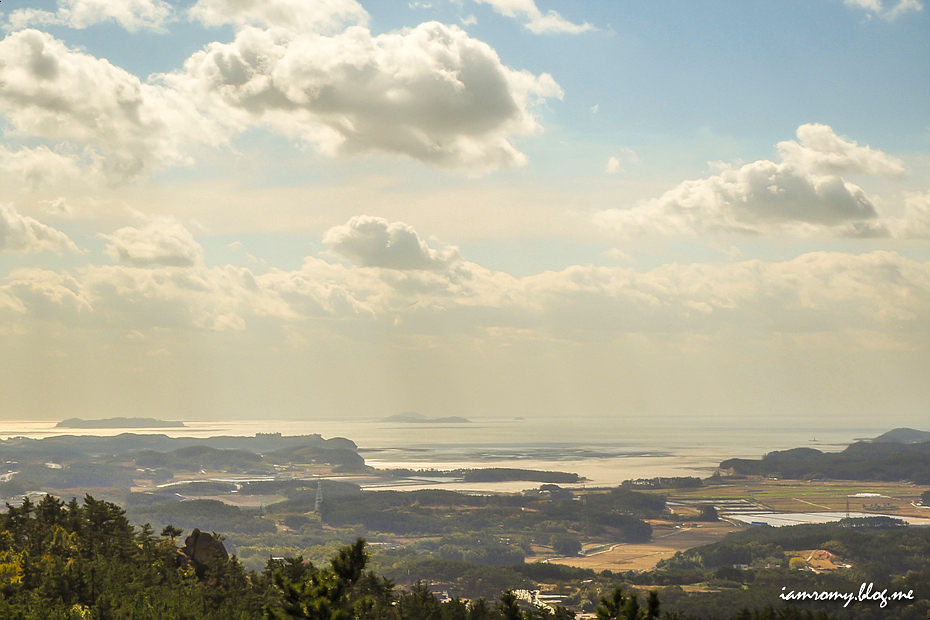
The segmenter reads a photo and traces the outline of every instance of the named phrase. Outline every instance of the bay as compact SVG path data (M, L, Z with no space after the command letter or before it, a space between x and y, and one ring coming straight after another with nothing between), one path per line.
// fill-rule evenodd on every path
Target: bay
M319 434L326 438L343 437L354 440L367 464L377 468L406 468L416 470L503 467L571 472L584 476L586 486L614 486L627 479L663 476L709 476L725 458L758 458L770 451L810 446L824 451L840 451L858 438L872 438L890 429L882 427L838 427L813 420L804 425L786 426L778 423L734 425L714 418L682 415L660 418L649 416L624 416L529 418L471 418L471 422L446 424L385 422L377 419L357 420L322 418L271 420L185 421L186 428L120 429L57 429L54 422L11 421L0 423L0 439L18 436L38 438L60 435L115 435L126 432L163 434L174 437L253 436L257 433L279 432L285 435ZM360 480L368 488L445 488L469 491L513 491L536 487L539 483L441 483L425 474L418 480L388 485Z

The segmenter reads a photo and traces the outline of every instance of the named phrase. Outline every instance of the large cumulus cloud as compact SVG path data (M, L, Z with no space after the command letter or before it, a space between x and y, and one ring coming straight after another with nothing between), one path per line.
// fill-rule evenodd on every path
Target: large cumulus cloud
M241 129L257 124L305 140L329 155L385 153L404 156L438 167L479 172L524 164L527 158L511 143L511 136L531 134L541 129L531 107L542 97L561 97L562 91L548 74L537 76L505 67L493 49L456 27L433 22L403 31L375 36L359 25L332 36L275 29L243 28L230 44L213 43L187 60L182 72L164 76L165 81L205 108L211 108Z
M112 179L121 180L167 165L190 161L184 147L198 143L220 144L226 138L218 124L201 114L190 101L173 89L141 82L137 77L106 61L69 48L48 34L33 30L24 30L9 34L0 44L0 111L8 120L16 135L72 145L75 156L86 158L87 151L98 156L92 158Z
M67 175L101 183L120 182L170 166L193 162L192 149L198 145L223 146L239 133L258 127L306 142L328 156L383 154L403 156L436 167L475 173L522 165L527 161L513 140L542 130L533 107L547 97L562 97L562 91L549 74L536 75L506 67L492 48L456 27L435 23L375 36L366 28L367 14L355 0L298 1L199 0L188 14L208 25L233 24L238 30L233 43L215 42L190 57L180 71L152 76L146 82L107 61L70 48L47 33L27 29L10 33L0 43L0 113L8 122L7 138L19 140L19 147L1 146L0 158L30 167L30 174L58 178L65 173L42 172L57 160ZM78 28L112 17L131 30L145 26L124 16L148 19L152 28L168 19L166 5L152 0L67 0L55 14L16 13L17 24L61 22ZM50 181L32 178L32 184Z
M599 212L594 219L599 225L629 237L645 234L694 235L727 233L748 234L780 233L801 234L817 232L856 237L887 236L890 232L864 190L842 175L868 174L895 177L905 173L903 162L882 152L838 136L827 125L807 124L797 130L798 141L791 140L777 144L782 161L761 160L725 170L706 179L686 181L661 196L626 209L612 209Z

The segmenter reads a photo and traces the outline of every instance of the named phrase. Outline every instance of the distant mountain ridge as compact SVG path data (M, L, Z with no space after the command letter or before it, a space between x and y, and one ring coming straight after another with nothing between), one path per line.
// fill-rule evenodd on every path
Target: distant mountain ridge
M429 418L421 414L414 412L404 412L389 416L380 420L382 422L421 424L443 424L466 423L472 422L466 418L456 416L433 418Z

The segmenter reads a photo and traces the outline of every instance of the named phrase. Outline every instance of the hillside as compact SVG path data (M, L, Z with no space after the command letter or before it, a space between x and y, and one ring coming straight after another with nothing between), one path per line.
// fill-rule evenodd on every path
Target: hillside
M799 448L768 453L761 460L731 458L720 463L720 468L741 475L756 475L794 479L827 479L869 481L909 481L919 484L930 484L930 443L857 442L838 453L826 453L810 448Z

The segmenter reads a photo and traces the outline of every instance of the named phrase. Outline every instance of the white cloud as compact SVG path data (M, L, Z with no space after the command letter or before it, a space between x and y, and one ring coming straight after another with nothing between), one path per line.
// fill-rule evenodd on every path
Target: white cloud
M636 259L629 254L617 248L610 248L601 254L614 260L622 263L633 264L637 263Z
M897 0L897 2L886 3L881 0L844 0L844 3L848 6L864 10L870 13L881 17L890 21L895 19L902 15L912 11L917 12L923 10L923 3L919 0Z
M624 165L634 164L638 164L641 160L637 154L631 149L627 147L620 148L620 154L608 158L607 164L605 170L609 174L617 174L625 171Z
M73 216L74 212L73 208L64 197L59 197L57 198L44 201L41 204L44 209L48 214L60 217L69 218Z
M152 222L140 229L129 227L122 228L109 235L99 235L107 241L106 250L116 261L138 266L156 265L187 267L203 262L203 249L186 228L178 222L169 218L162 218Z
M837 136L829 126L821 124L806 124L798 127L797 134L800 142L791 140L778 143L777 147L785 164L799 172L814 175L864 174L891 177L902 177L906 172L904 163L899 159L867 146L859 146L856 141Z
M86 295L83 284L67 272L57 272L40 269L22 269L12 272L9 277L10 282L0 289L0 293L5 293L14 299L21 309L20 313L30 320L62 320L70 323L79 318L83 319L91 316L94 310Z
M386 219L362 215L351 218L347 224L331 228L324 237L323 242L337 253L365 267L381 267L393 269L420 269L435 270L442 269L460 259L457 248L448 246L438 249L431 249L424 240L420 239L413 227L401 222L388 222Z
M0 56L5 60L0 66L0 113L7 117L15 133L24 137L44 139L69 146L80 155L60 155L47 149L34 149L31 157L47 161L69 157L74 161L91 161L91 172L101 168L112 179L121 180L168 165L189 161L183 148L198 143L220 144L227 137L215 122L202 116L191 102L177 92L159 85L141 83L138 78L102 59L69 49L61 42L46 34L32 29L12 33L0 42Z
M53 12L29 8L12 10L8 19L8 27L13 30L19 30L32 25L62 25L78 29L82 29L98 23L113 20L130 32L146 29L160 30L172 17L172 6L162 0L59 0L57 11Z
M367 24L368 14L362 6L354 0L199 0L188 10L191 17L209 26L232 24L240 27L250 25L285 28L297 32L335 32L350 24Z
M906 238L915 238L930 239L930 191L922 193L916 192L907 194L905 198L905 214L903 220L899 225L898 234Z
M31 217L19 214L14 208L8 205L0 205L0 252L18 252L22 253L43 252L49 251L58 253L69 252L81 252L75 243L63 232L46 225Z
M842 174L863 174L897 176L904 174L904 164L898 159L838 136L827 125L802 125L798 130L799 141L786 141L778 144L782 162L759 160L737 168L725 169L718 174L705 179L686 181L658 198L646 201L630 208L605 210L596 214L595 222L626 237L654 233L669 235L694 235L723 233L760 234L770 232L796 234L824 232L841 236L887 236L889 231L866 194L860 187L842 178Z
M0 144L0 179L4 180L3 185L8 188L15 188L21 191L43 187L73 187L77 184L88 184L95 185L105 181L105 164L101 156L93 152L86 152L82 154L70 154L57 152L45 146L30 148L24 147L11 151Z
M575 24L565 19L557 12L553 10L543 13L536 5L534 0L474 0L479 3L490 5L497 12L506 17L521 17L525 22L525 27L536 34L553 33L563 33L576 34L596 29L591 23Z
M189 58L183 72L164 76L164 80L242 130L257 123L289 136L300 137L330 155L385 153L405 156L438 167L480 172L525 164L526 158L510 141L511 136L531 134L540 130L531 105L546 97L562 97L561 89L547 73L539 76L507 69L490 46L472 38L457 27L430 22L409 30L373 37L367 29L354 26L332 37L313 34L296 35L281 30L242 29L232 44L214 43Z

